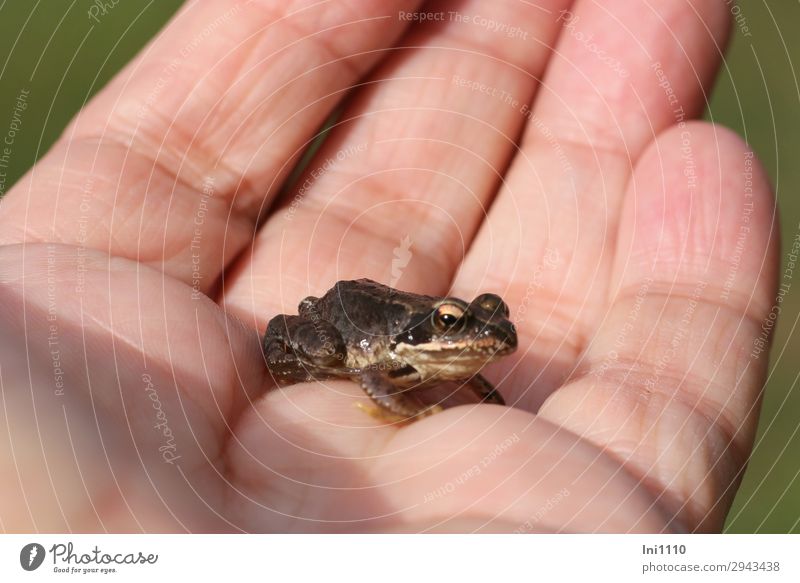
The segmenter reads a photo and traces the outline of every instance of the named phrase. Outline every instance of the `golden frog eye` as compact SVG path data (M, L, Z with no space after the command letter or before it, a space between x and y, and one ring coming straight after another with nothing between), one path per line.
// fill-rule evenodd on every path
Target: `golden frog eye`
M466 313L464 307L454 303L445 302L438 306L432 315L432 320L434 327L441 331L457 332L464 328L465 320L462 316Z
M493 313L498 312L508 319L510 312L508 306L498 295L487 293L480 296L477 300L479 305L485 310Z

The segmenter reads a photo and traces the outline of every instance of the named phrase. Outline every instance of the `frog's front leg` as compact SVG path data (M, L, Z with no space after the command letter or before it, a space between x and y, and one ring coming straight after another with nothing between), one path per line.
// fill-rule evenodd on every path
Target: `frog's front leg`
M430 406L425 405L393 383L392 378L405 372L417 374L411 366L395 371L385 372L375 367L368 367L363 370L360 377L362 387L366 394L378 405L379 409L377 413L369 412L375 416L403 420L428 416L441 411L442 407L438 405Z
M467 381L473 391L480 399L483 402L501 405L505 405L504 399L489 381L479 374L476 374Z
M340 334L332 324L322 319L313 320L299 316L280 315L275 317L269 322L262 347L268 368L276 376L278 381L286 384L313 380L317 378L330 376L343 366L346 355L346 349Z

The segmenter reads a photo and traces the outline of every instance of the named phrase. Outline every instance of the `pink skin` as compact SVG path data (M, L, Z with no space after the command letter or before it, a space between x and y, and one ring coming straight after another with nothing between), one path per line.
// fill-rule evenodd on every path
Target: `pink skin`
M7 195L0 210L0 365L5 414L0 417L0 516L5 531L427 531L719 531L752 445L766 356L750 357L775 295L777 248L775 207L768 180L742 140L730 131L698 121L728 34L730 14L717 0L576 2L546 0L542 10L523 3L470 0L433 2L423 9L477 15L521 27L526 39L463 22L408 23L396 16L417 6L412 0L325 3L302 9L303 2L191 3L79 115L48 154ZM271 390L256 336L274 314L293 310L304 295L322 293L338 279L365 277L390 282L395 247L408 234L413 244L397 285L407 290L472 298L481 290L502 294L519 326L519 352L486 371L512 407L464 405L406 426L383 425L354 406L367 401L358 386L344 381ZM287 218L291 198L274 200L297 155L348 88L361 82L310 170L343 152L335 167L317 173ZM200 216L199 267L191 261ZM219 17L226 24L209 35L201 32Z

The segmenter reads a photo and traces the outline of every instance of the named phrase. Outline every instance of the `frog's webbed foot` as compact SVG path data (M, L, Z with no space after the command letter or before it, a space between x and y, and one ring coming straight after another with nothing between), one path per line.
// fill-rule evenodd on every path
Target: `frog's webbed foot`
M355 404L356 407L371 417L385 423L398 424L407 423L416 419L393 413L380 406L374 405L370 405L359 402ZM428 412L418 417L419 418L440 412L444 409L438 405L434 405L427 410Z
M299 382L298 375L302 370L302 364L297 355L289 347L287 340L283 335L275 333L273 324L278 317L270 322L262 344L262 350L268 368L279 383L286 382Z
M467 381L470 387L476 395L480 398L481 402L501 405L505 405L505 401L499 393L489 381L479 374L476 374Z
M424 404L408 392L404 392L391 382L390 378L380 370L367 368L362 371L361 378L361 385L366 394L373 400L377 407L358 406L372 416L384 420L393 422L414 420L429 416L442 411L442 407L438 405L430 406Z

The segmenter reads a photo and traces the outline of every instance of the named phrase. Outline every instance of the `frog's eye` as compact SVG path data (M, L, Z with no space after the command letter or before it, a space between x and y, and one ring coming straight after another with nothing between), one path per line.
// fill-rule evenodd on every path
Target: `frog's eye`
M498 312L508 319L510 312L508 306L498 295L487 293L478 297L476 301L483 309L492 313Z
M443 303L436 308L432 315L432 320L435 327L442 331L459 331L464 325L465 321L462 317L465 311L463 307L452 303Z

